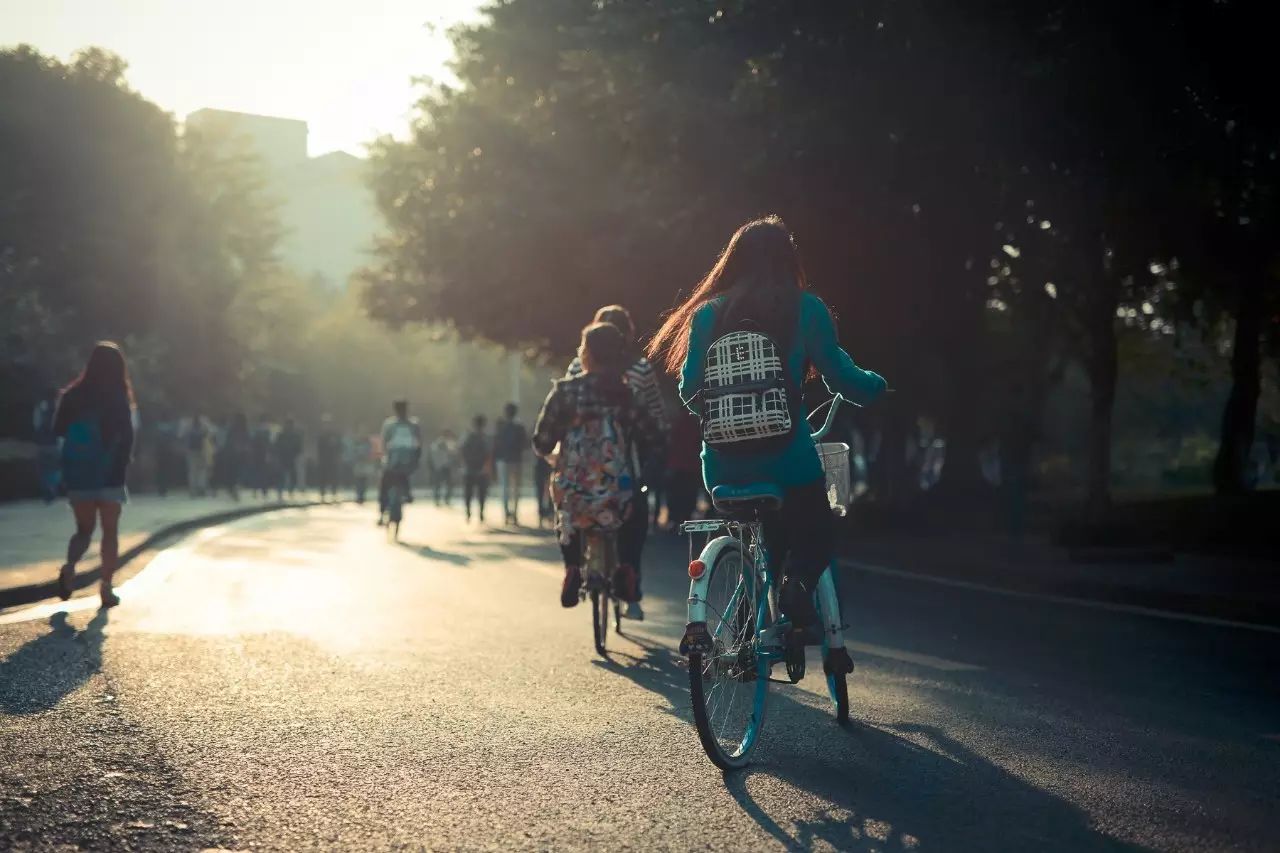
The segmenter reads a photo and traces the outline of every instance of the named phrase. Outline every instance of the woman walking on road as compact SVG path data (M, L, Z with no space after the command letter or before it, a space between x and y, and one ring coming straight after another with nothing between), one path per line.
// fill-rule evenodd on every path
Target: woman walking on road
M123 354L116 344L104 341L96 344L81 375L64 388L60 396L54 426L56 434L64 439L62 455L64 480L75 521L75 532L69 540L66 558L58 577L59 594L64 601L71 597L76 564L86 551L99 518L102 526L100 599L105 609L120 603L111 586L118 561L118 526L123 504L127 502L126 475L131 460L134 438L134 399Z

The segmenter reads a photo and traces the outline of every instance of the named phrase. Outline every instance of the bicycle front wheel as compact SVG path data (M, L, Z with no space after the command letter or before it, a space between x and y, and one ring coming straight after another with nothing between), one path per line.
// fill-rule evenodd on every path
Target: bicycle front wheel
M764 721L767 695L769 666L757 653L756 621L763 605L761 585L742 547L731 547L722 549L708 570L706 613L711 646L709 651L691 653L689 657L690 688L695 725L703 748L714 764L725 771L746 766Z
M593 633L596 651L602 656L607 656L606 645L609 623L610 610L609 605L609 598L607 586L604 586L600 589L591 592Z

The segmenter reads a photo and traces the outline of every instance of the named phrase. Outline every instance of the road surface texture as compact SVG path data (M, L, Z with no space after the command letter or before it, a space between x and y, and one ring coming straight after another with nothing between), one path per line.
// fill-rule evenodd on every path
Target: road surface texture
M858 850L1280 850L1280 636L1008 597L882 575L848 573L842 581L858 670L850 682L855 723L843 729L832 718L815 654L807 681L774 690L763 739L749 770L725 776L704 757L691 724L685 671L674 650L683 622L685 552L673 536L653 541L646 575L648 621L632 625L607 662L591 648L588 609L560 609L555 543L544 533L465 526L454 511L410 505L401 544L390 544L366 508L332 507L278 512L203 532L133 568L120 608L100 614L91 596L0 613L0 849L461 849L754 850L788 848Z

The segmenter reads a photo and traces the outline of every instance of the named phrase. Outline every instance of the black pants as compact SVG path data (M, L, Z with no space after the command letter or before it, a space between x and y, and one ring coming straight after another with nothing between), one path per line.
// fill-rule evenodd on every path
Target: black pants
M835 523L827 498L825 480L818 480L813 483L785 490L783 507L779 511L767 513L762 517L764 542L769 554L771 566L775 572L781 569L781 577L795 577L809 590L815 589L817 580L833 559L835 547Z
M382 471L380 479L378 496L379 502L379 517L385 515L388 509L389 488L394 481L404 490L404 500L411 500L410 472L401 468L387 468Z
M489 483L487 476L482 472L473 472L467 471L464 476L464 502L467 518L471 517L472 499L476 500L480 519L483 521Z
M698 493L701 483L701 474L697 471L676 471L668 474L666 491L669 525L677 525L692 518L697 504Z

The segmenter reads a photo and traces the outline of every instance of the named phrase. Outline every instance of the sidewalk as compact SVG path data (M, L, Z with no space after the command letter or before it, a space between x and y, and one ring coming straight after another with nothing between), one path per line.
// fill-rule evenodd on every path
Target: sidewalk
M0 608L43 598L32 587L54 583L59 566L65 561L66 542L74 530L71 510L64 499L47 505L40 501L24 501L0 504ZM124 509L120 525L120 552L123 557L157 533L177 525L194 524L202 519L213 521L220 517L314 502L319 496L309 493L301 493L282 504L245 497L239 502L224 497L199 499L174 495L163 498L152 495L131 496ZM83 576L94 574L99 567L99 529L88 552L77 566L77 588L92 580Z
M1023 592L1093 600L1280 627L1280 573L1274 563L1191 554L1116 549L1071 553L1047 542L1030 540L1020 543L989 537L936 535L913 537L901 536L847 541L841 555L857 563Z

